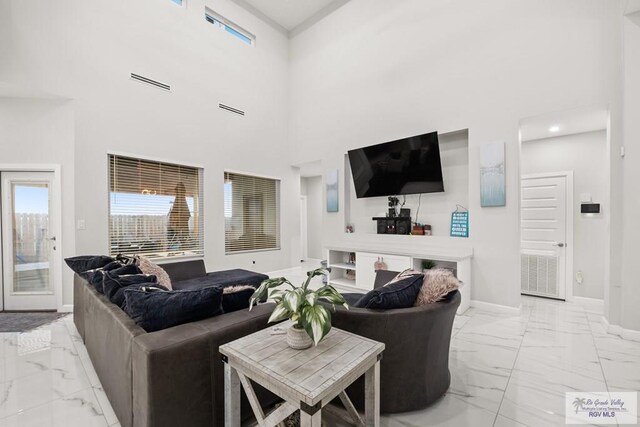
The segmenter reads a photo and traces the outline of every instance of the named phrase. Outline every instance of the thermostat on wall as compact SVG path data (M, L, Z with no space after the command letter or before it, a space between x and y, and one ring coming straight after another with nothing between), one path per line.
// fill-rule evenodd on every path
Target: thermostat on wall
M600 204L598 203L582 203L581 206L581 213L589 213L593 214L600 213Z

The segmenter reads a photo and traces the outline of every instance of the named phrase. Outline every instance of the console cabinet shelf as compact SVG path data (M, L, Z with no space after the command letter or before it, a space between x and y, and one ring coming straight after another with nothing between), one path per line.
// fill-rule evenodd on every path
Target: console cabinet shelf
M331 269L327 279L328 283L348 292L358 291L363 293L372 289L375 279L375 268L376 262L380 261L384 263L387 270L400 272L410 268L421 271L423 260L431 260L436 262L436 267L452 269L457 278L464 284L459 288L462 300L457 313L462 314L467 310L470 304L471 270L471 254L467 251L456 254L449 249L440 251L436 250L409 252L404 253L400 250L377 251L370 248L351 248L335 246L325 248L328 265ZM355 256L355 263L351 262Z

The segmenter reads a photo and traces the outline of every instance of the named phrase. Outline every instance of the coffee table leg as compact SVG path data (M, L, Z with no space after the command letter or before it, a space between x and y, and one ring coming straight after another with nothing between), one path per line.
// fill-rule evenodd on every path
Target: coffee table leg
M321 427L321 410L317 411L315 414L311 415L302 410L300 412L300 427Z
M241 386L239 377L237 371L228 364L230 363L224 363L225 385L225 427L239 427L241 423L240 407L241 401Z
M365 418L366 426L371 427L379 427L380 423L380 363L378 360L373 367L366 371L365 376Z

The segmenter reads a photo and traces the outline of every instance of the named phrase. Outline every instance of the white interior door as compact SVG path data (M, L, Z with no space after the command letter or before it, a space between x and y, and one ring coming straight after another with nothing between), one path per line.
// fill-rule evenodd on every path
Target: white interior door
M565 299L567 263L567 253L568 229L567 225L568 209L567 176L532 176L522 177L521 184L521 293L526 294L543 296L560 299Z
M2 281L4 310L49 310L56 309L55 280L54 268L60 267L55 265L53 253L57 248L54 212L51 205L54 198L54 172L7 172L0 174L1 186L1 196L2 264L3 268Z

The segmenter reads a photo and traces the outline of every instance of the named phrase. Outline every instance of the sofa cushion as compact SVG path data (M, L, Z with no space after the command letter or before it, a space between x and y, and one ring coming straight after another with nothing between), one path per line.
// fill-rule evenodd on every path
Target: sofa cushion
M102 286L104 295L113 303L122 308L125 300L124 294L124 290L135 285L140 285L153 286L151 285L162 286L157 283L157 279L155 275L133 274L117 275L112 271L108 271L104 273ZM163 290L169 290L163 287L162 287Z
M148 259L144 257L138 257L136 265L140 268L141 272L148 275L155 275L157 278L159 284L168 289L172 290L172 283L170 278L166 271L161 267Z
M349 306L351 307L355 307L355 304L366 294L360 293L341 293L341 294L344 298Z
M115 259L111 257L102 255L84 255L75 257L65 258L66 264L76 273L80 274L88 270L92 270L103 267L111 262L115 261Z
M207 275L203 259L199 259L197 260L193 260L174 262L169 262L161 264L161 266L168 274L171 280L174 290L173 284L181 281L203 276Z
M243 309L248 309L250 300L256 289L251 286L232 286L223 288L222 306L224 313L228 313Z
M423 284L414 304L416 306L428 304L441 300L449 293L456 290L459 286L460 282L450 270L439 268L425 270Z
M413 306L422 286L424 276L422 274L412 275L395 280L384 286L370 291L354 304L354 307L362 308L383 309L387 309L408 308Z
M182 324L196 321L222 314L222 289L217 286L194 290L182 290L150 292L140 289L125 289L126 312L138 325L148 332L156 331Z

